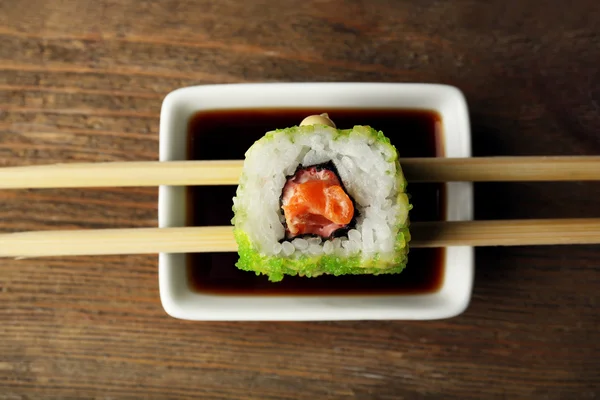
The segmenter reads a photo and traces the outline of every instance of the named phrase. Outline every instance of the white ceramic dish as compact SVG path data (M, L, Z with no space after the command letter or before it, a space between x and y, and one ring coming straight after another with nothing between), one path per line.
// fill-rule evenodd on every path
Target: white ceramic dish
M160 161L184 160L186 156L188 119L197 111L215 109L274 108L401 108L436 110L442 118L445 153L447 157L471 157L470 130L467 105L461 92L454 87L434 84L350 83L268 83L195 86L176 90L167 95L162 105L160 125ZM414 295L350 296L251 296L202 294L192 291L188 286L184 254L159 254L159 280L161 301L166 312L173 317L188 320L377 320L385 319L406 320L427 320L453 317L463 312L470 301L474 271L473 249L469 247L449 247L446 252L443 283L438 292ZM185 226L185 188L164 186L159 188L159 227ZM447 183L447 220L471 220L473 211L472 183Z

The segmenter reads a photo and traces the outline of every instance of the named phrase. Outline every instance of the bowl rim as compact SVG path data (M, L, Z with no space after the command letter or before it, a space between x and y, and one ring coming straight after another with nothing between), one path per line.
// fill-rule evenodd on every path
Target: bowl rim
M180 264L186 255L159 254L159 285L161 302L167 314L175 318L190 320L343 320L369 319L428 320L453 317L460 314L467 308L470 301L474 276L474 251L472 247L458 246L446 248L444 282L447 278L449 259L460 257L465 267L460 278L462 291L440 298L439 294L447 286L446 281L438 292L420 295L344 296L330 296L338 301L317 301L311 296L226 296L194 293L187 287L175 285L174 268L186 268ZM160 117L160 162L181 159L182 154L173 151L173 143L177 136L181 142L181 129L174 133L173 124L184 115L190 116L200 110L219 109L260 108L261 100L256 101L256 96L288 96L292 92L302 99L294 105L283 106L290 108L320 107L320 104L311 104L307 94L360 93L365 103L351 108L384 108L377 101L398 92L406 97L436 99L446 108L427 108L439 113L442 119L452 117L459 128L457 132L444 130L445 157L471 157L471 135L467 104L463 94L458 88L449 85L425 83L370 83L336 82L284 83L269 82L262 83L219 84L199 85L176 89L164 97ZM447 220L473 220L473 185L467 182L447 183ZM159 186L159 227L182 226L182 220L173 222L172 214L174 197L181 196L183 188ZM279 307L275 309L267 304L257 305L255 300L283 299L289 308L286 312ZM398 304L398 300L412 298L412 305ZM449 152L449 145L452 139L459 143ZM370 302L368 308L361 304L360 299ZM424 108L391 106L386 108ZM453 115L449 114L448 107L452 108ZM346 104L338 107L349 108ZM189 307L192 302L197 307ZM248 307L248 303L253 303L253 307Z

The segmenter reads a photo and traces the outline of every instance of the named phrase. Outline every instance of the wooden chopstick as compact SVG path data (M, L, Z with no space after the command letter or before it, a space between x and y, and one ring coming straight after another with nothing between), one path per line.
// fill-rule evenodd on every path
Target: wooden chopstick
M0 189L35 188L112 187L152 186L165 185L179 186L198 185L237 185L243 162L239 160L217 161L123 162L101 163L82 163L13 167L0 168ZM441 182L460 181L483 182L514 181L575 181L600 180L600 156L549 156L545 157L486 157L464 158L406 158L400 160L404 172L409 182Z
M128 254L175 253L210 252L235 252L237 247L233 237L232 227L224 226L210 227L148 228L91 230L46 231L0 234L0 257L23 257ZM482 246L558 245L565 244L600 244L600 218L585 219L511 220L485 221L431 222L413 223L411 227L412 238L410 247Z

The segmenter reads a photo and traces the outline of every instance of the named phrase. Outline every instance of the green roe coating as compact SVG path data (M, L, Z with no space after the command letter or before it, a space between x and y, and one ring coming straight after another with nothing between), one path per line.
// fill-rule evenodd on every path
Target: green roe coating
M311 256L303 255L298 258L286 258L271 256L265 256L253 248L247 235L240 230L235 230L234 233L238 246L239 261L235 264L240 270L253 271L257 275L264 274L268 276L270 281L275 282L281 281L285 275L297 275L307 277L314 277L324 274L328 274L337 276L346 275L370 274L374 275L400 273L406 266L408 250L399 253L392 262L385 263L380 261L377 255L370 260L361 262L361 258L357 255L346 258L334 255ZM404 239L408 234L408 228L403 228L403 232L398 233L400 239L404 244Z

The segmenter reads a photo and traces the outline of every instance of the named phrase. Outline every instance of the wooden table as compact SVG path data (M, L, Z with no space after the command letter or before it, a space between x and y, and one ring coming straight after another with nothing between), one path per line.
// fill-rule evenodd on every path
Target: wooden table
M600 155L600 8L597 1L381 1L289 1L285 2L98 0L91 1L7 0L0 3L0 165L5 166L67 162L157 159L159 110L163 96L177 87L210 83L270 81L343 81L440 82L458 86L467 95L472 119L474 155ZM468 398L591 399L600 395L599 246L478 248L474 294L469 309L456 319L428 322L242 323L192 323L169 318L160 305L157 283L157 256L79 257L0 261L0 399L234 398L287 399L357 398L362 399ZM0 191L0 231L84 228L156 227L157 190L153 188ZM574 217L600 217L600 185L596 183L476 184L476 217L480 219Z

